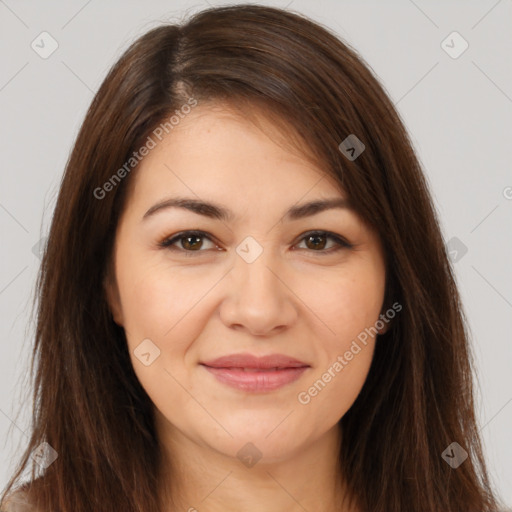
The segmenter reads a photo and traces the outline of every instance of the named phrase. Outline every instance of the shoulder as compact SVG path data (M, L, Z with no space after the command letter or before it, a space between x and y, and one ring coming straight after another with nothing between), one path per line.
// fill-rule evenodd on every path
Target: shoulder
M5 502L0 512L37 512L37 510L30 501L26 492L22 490L18 490L8 497Z

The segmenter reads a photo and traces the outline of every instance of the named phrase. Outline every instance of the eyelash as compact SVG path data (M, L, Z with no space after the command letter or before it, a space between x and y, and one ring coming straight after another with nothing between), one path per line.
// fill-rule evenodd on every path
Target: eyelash
M189 236L194 236L204 238L206 238L212 242L215 243L209 235L205 232L197 230L190 230L181 232L174 236L165 239L159 243L159 247L174 251L183 252L186 257L192 257L196 256L202 252L206 252L208 250L202 249L194 251L178 248L172 245ZM305 249L309 252L316 253L321 256L323 256L337 252L343 249L352 249L354 246L335 234L327 231L312 231L305 233L299 241L299 243L308 237L313 236L324 236L329 239L334 240L338 246L327 249L319 250L318 251Z

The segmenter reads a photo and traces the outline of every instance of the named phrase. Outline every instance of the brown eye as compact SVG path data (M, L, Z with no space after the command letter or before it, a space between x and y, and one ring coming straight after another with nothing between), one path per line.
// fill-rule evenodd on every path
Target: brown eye
M319 231L317 232L312 232L305 235L301 240L311 252L317 252L321 254L331 253L344 248L352 248L353 246L335 234L323 231ZM327 248L328 240L334 241L334 244Z
M307 247L310 249L319 249L321 250L325 248L326 242L326 238L328 238L324 235L314 234L313 235L309 235L305 238Z
M203 252L208 249L216 247L215 245L205 233L198 231L186 231L178 234L159 243L159 245L170 250L180 251L186 253ZM204 246L204 240L208 241L213 247Z
M200 249L202 245L202 239L200 236L194 235L193 236L189 236L183 237L181 239L183 248L187 249L188 250L193 250Z

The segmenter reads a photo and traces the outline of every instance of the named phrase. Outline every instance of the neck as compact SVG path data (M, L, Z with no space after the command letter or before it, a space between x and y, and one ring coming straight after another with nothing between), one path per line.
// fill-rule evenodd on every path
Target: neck
M209 446L200 445L161 418L159 431L165 454L164 465L161 472L161 491L163 511L210 512L259 512L263 509L267 512L303 512L308 509L317 512L357 512L357 508L348 508L348 496L339 465L339 452L341 434L337 425L318 439L297 448L285 458L276 461L262 453L262 458L250 468L238 458L222 453Z

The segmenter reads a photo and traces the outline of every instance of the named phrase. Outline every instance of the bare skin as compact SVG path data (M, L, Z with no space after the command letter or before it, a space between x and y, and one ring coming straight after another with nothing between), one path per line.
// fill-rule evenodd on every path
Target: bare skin
M134 370L155 406L157 433L165 452L167 467L162 473L162 499L168 510L198 511L293 512L355 512L342 502L345 492L343 477L337 461L341 434L337 424L356 399L366 379L373 354L375 338L370 336L366 344L337 372L332 366L364 329L375 325L382 311L385 287L385 264L380 240L350 208L334 208L293 220L284 215L289 208L315 200L344 197L334 180L301 156L278 145L276 128L262 118L263 130L224 107L198 105L144 158L132 184L127 205L118 225L114 256L115 273L106 285L114 320L125 329ZM258 356L280 352L310 365L298 379L272 391L256 392L238 390L220 381L200 364L207 360L243 351ZM177 207L161 208L146 216L146 212L160 201L177 196L212 202L232 211L233 219L219 220ZM159 243L187 230L201 230L208 234L198 238L185 234L170 247L159 247ZM344 248L326 234L312 240L307 236L310 231L331 231L354 246ZM146 338L145 358L152 364L144 365L134 351ZM262 253L249 263L237 247L253 255L261 247ZM320 391L307 392L320 378L325 384Z

